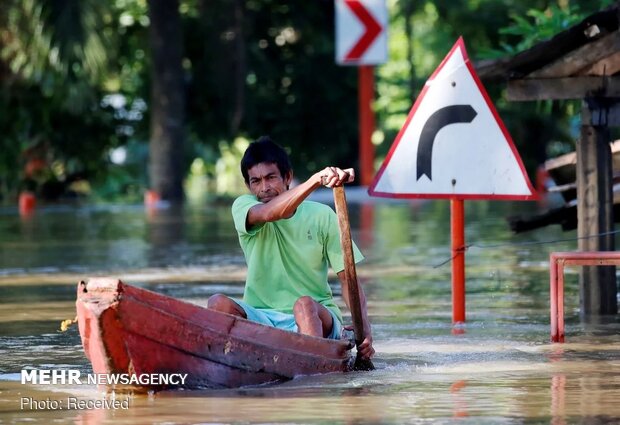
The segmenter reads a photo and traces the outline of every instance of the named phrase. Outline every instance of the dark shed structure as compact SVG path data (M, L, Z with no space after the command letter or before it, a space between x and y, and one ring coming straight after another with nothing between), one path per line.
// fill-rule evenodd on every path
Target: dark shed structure
M476 66L478 74L483 81L501 81L507 83L507 98L511 101L524 101L582 99L580 138L577 142L577 210L579 251L614 251L613 178L609 126L620 126L620 0L610 7L588 17L578 24L535 46L514 56L497 60L478 62ZM615 267L584 267L580 272L580 302L582 316L593 316L618 313Z

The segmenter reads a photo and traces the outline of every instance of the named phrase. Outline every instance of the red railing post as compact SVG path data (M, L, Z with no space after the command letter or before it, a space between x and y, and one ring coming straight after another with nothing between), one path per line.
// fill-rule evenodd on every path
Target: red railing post
M551 342L564 342L565 338L564 307L564 266L593 266L620 265L620 252L612 251L590 251L588 252L552 252L550 255L550 315L551 337Z
M551 339L552 342L559 342L558 331L558 317L557 294L557 287L558 283L557 276L557 259L555 253L551 253L550 256L550 317Z
M564 342L565 338L564 308L564 271L565 259L559 259L556 261L557 275L557 318L558 316L557 325L557 332L558 342Z

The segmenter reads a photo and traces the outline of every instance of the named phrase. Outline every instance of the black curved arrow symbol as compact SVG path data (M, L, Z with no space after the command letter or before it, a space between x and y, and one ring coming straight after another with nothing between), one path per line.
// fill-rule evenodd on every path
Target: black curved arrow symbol
M432 151L435 138L437 134L443 127L457 123L470 123L478 115L471 105L451 105L438 110L431 115L424 125L421 133L418 147L417 160L417 181L424 175L428 175L429 180L432 180Z

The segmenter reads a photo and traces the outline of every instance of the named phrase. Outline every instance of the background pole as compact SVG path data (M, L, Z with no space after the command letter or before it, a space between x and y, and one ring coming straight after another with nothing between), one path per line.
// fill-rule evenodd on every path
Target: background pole
M370 185L372 181L374 173L374 147L371 140L375 127L375 116L372 107L372 103L374 99L374 66L363 65L358 67L358 92L359 114L359 168L360 184L364 186Z

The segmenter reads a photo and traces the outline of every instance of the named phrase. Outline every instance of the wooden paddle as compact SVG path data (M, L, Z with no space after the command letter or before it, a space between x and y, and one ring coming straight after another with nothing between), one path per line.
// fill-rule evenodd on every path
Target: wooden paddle
M343 252L344 262L344 271L345 279L348 284L348 292L356 345L359 346L364 340L366 336L364 332L364 320L362 315L360 298L351 238L350 227L346 198L343 186L333 187L334 198L340 234L341 247ZM369 360L362 359L358 352L354 366L354 370L373 370L375 365Z

